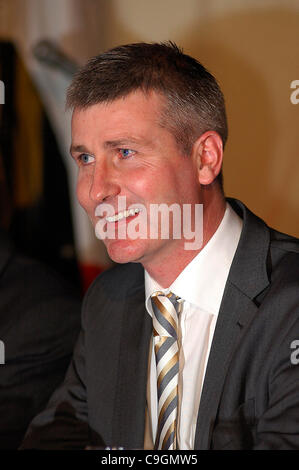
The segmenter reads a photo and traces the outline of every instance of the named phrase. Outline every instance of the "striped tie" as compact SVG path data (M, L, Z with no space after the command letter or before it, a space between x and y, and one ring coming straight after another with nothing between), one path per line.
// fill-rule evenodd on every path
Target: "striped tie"
M179 354L177 336L179 306L178 297L171 293L166 295L161 292L155 292L151 297L153 312L153 325L154 343L157 371L158 408L159 412L156 438L155 449L172 450L177 448L177 424L178 390Z

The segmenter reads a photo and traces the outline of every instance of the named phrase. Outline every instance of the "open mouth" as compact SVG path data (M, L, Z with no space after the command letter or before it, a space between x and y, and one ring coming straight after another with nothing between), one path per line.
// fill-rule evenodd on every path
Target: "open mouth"
M131 209L124 211L122 211L113 216L107 216L106 219L107 222L115 222L137 215L140 211L140 209L136 208L135 209Z

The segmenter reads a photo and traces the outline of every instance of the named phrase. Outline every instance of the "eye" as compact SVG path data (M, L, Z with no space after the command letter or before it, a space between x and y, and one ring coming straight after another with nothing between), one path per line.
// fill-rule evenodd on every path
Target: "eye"
M123 158L121 159L126 159L133 155L134 153L134 151L130 149L125 148L121 148L117 150L119 151L121 157Z
M78 158L79 163L86 165L92 163L94 161L94 157L86 153L83 153L79 155Z

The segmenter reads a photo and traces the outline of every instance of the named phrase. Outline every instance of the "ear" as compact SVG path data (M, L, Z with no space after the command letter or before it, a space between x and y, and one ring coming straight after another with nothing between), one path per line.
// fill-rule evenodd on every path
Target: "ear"
M211 184L215 179L221 170L223 159L223 144L220 135L214 131L207 131L198 138L193 147L192 154L198 173L198 180L200 184L205 185Z

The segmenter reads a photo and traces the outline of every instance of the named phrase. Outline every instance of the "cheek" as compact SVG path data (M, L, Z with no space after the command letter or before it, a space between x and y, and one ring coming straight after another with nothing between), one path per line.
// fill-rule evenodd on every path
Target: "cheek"
M172 177L169 177L169 169L165 168L161 166L160 168L146 168L140 169L134 173L134 178L130 178L130 183L126 184L128 188L130 185L130 191L138 196L148 202L163 199L166 197L169 192L172 192L172 186L175 192L175 185Z
M80 173L78 176L76 189L76 193L79 204L85 209L88 210L89 202L90 185L89 180L88 178L80 176Z
M156 177L148 168L138 168L128 174L123 174L122 176L120 185L125 193L131 194L131 197L136 198L143 201L151 200L153 192L153 188Z

